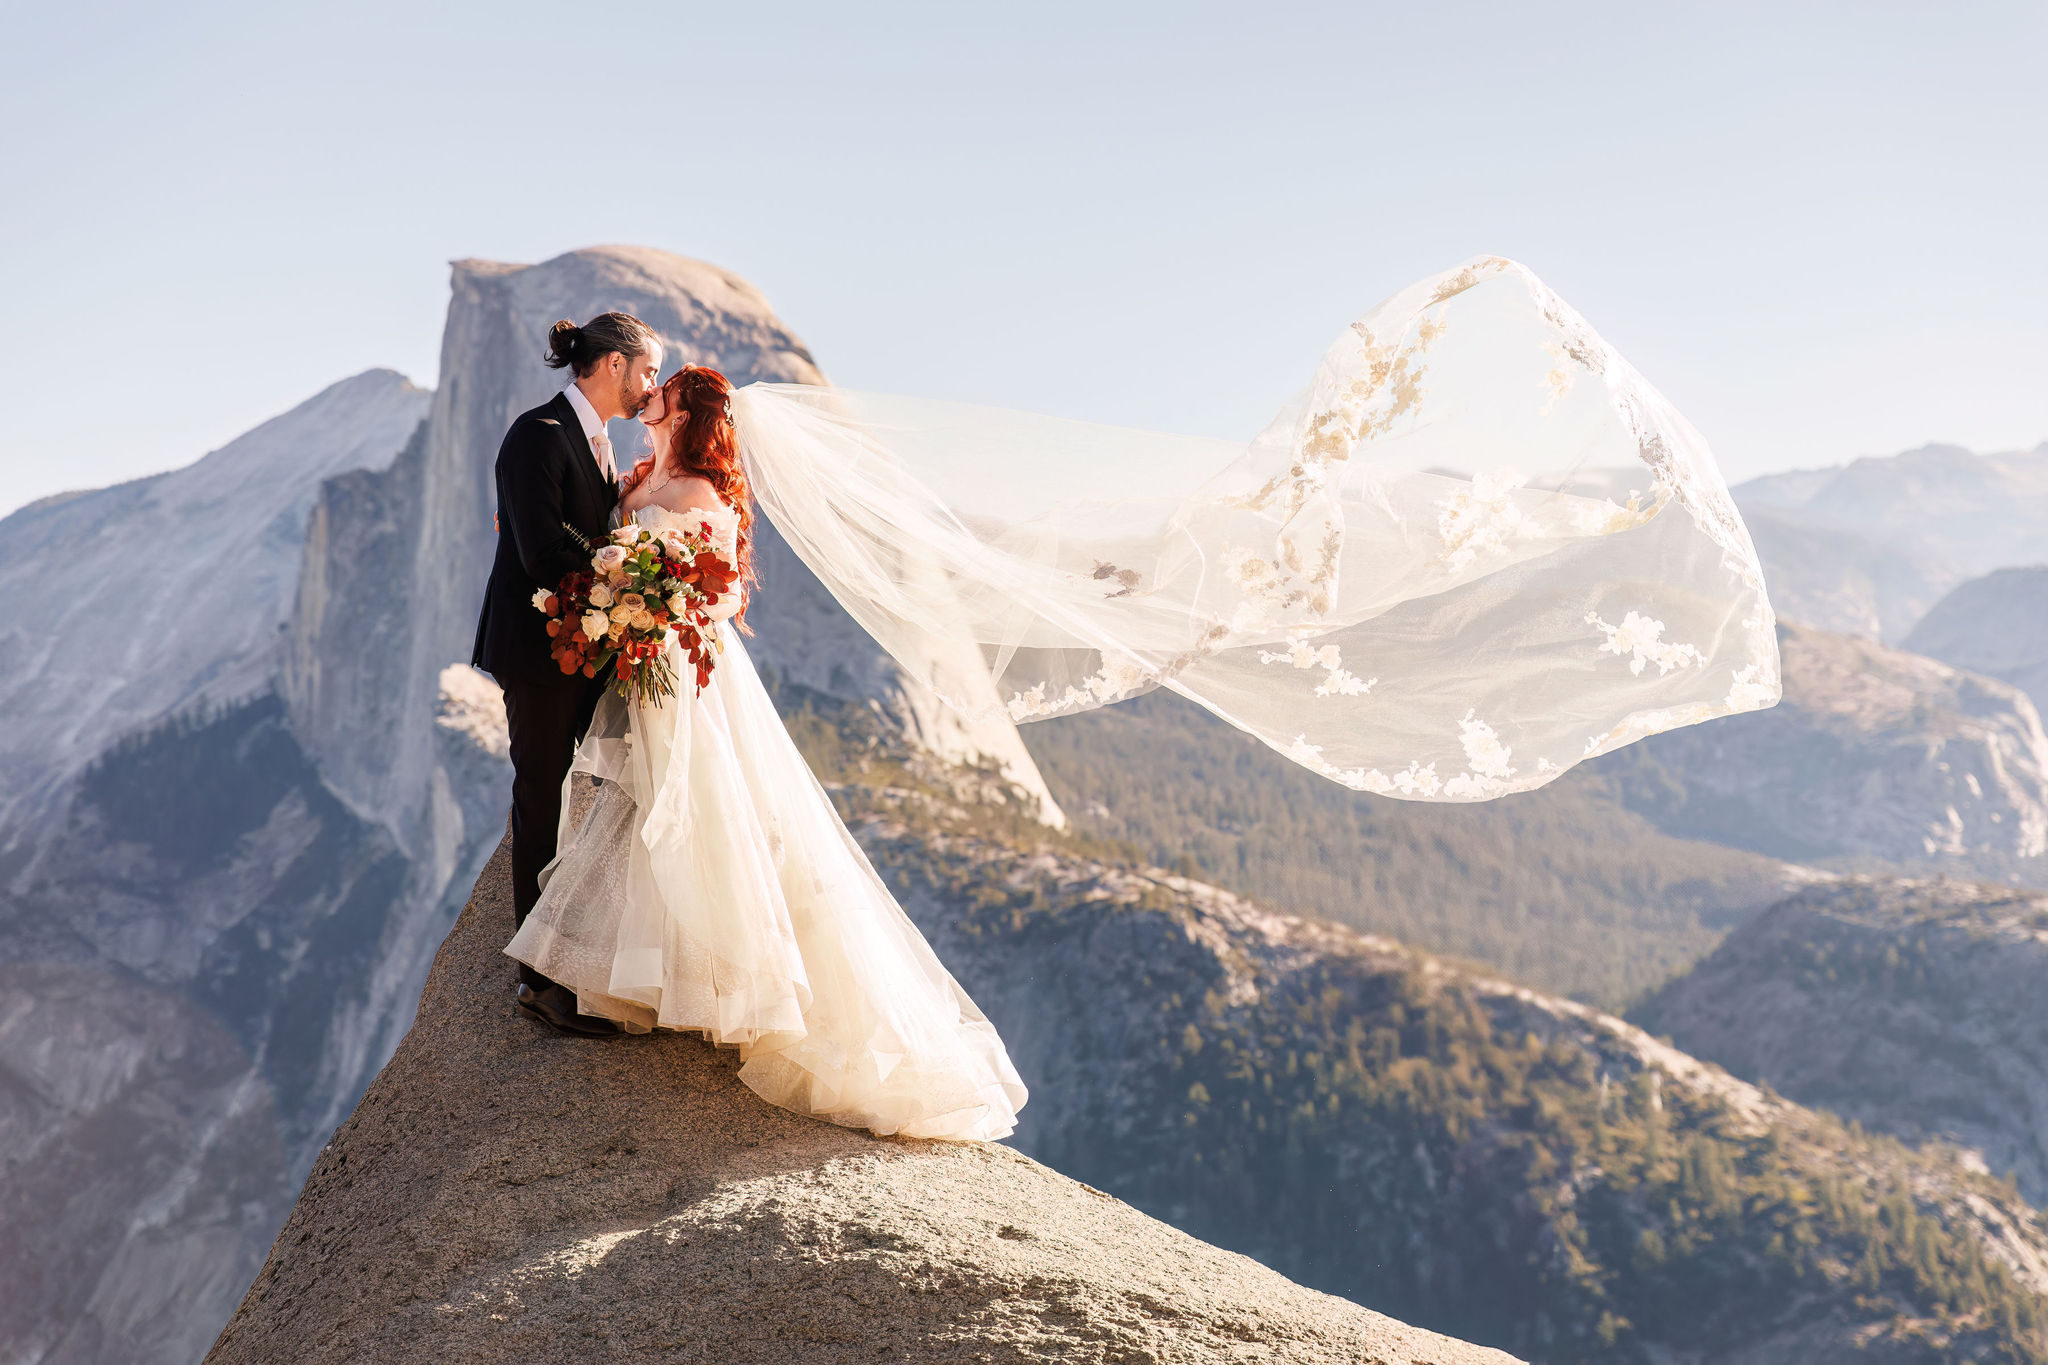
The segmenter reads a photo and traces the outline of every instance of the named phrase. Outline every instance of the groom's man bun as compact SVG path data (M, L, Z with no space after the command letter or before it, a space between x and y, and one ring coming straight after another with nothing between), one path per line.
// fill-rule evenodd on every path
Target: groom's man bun
M645 323L628 313L612 311L597 315L579 327L566 318L557 322L549 330L546 363L551 368L571 368L577 377L586 376L603 356L616 352L630 361L661 345L658 335Z

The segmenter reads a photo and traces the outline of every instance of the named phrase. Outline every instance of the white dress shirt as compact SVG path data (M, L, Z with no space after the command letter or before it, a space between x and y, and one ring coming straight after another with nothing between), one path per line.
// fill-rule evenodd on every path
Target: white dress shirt
M563 391L577 415L599 468L608 480L616 481L617 473L605 423L579 388L572 382Z

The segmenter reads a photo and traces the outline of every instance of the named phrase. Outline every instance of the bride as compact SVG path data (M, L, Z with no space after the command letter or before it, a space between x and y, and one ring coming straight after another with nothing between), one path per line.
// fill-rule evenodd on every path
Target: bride
M1313 770L1359 790L1416 800L1485 800L1541 786L1575 763L1662 730L1775 704L1780 689L1774 623L1753 546L1702 437L1565 303L1516 262L1485 256L1401 291L1356 322L1326 353L1311 383L1248 445L1172 437L980 408L802 385L729 386L715 370L685 366L639 414L654 443L620 509L649 527L712 522L747 580L757 504L809 569L924 690L971 723L1010 723L1070 714L1167 686ZM705 687L650 705L606 694L575 767L603 780L506 952L575 992L579 1009L635 1031L688 1028L741 1052L740 1079L773 1104L878 1133L979 1141L1008 1135L1027 1093L996 1032L933 954L854 842L781 724L740 640L747 599L729 596L717 663Z
M692 696L689 666L678 666L679 696L656 704L629 704L607 691L575 767L603 778L594 806L544 875L541 897L505 951L575 992L580 1012L612 1019L629 1031L690 1028L742 1053L741 1079L769 1102L848 1125L928 1138L993 1139L1009 1134L1027 1094L995 1031L936 958L854 842L789 736L738 638L745 597L729 593L719 603L721 652L707 684ZM688 365L669 379L640 415L655 445L652 466L621 502L621 514L653 529L713 524L746 582L751 571L753 514L729 408L731 390L718 371Z

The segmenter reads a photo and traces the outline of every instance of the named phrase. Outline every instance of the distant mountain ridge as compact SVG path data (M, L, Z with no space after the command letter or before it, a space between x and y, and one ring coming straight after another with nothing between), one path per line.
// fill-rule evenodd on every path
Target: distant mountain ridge
M2026 692L2038 707L2048 704L2048 566L2004 568L1958 586L1933 607L1906 638L1905 647L1957 666L2008 682Z
M1731 490L1752 528L1780 616L1825 629L1899 642L1943 593L1962 581L2002 567L2048 562L2048 441L2032 450L1981 455L1958 446L1933 444L1891 456L1861 458L1839 467L1767 475L1738 484Z

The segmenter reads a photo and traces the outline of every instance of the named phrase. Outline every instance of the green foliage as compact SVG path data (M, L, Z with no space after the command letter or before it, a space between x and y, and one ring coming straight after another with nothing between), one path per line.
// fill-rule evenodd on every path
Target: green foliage
M1928 938L1939 929L1923 925L1902 940L1888 934L1864 932L1844 927L1838 931L1786 943L1787 967L1792 975L1810 987L1826 985L1891 1000L1934 997L1937 993Z
M1544 989L1616 1010L1710 952L1728 926L1778 894L1774 867L1754 855L1668 836L1620 805L1601 773L1578 770L1541 791L1476 805L1419 804L1353 792L1305 770L1179 697L1158 692L1092 713L1024 726L1020 731L1055 796L1081 827L1131 846L1149 863L1218 884L1290 911L1314 914L1452 956L1481 962Z

